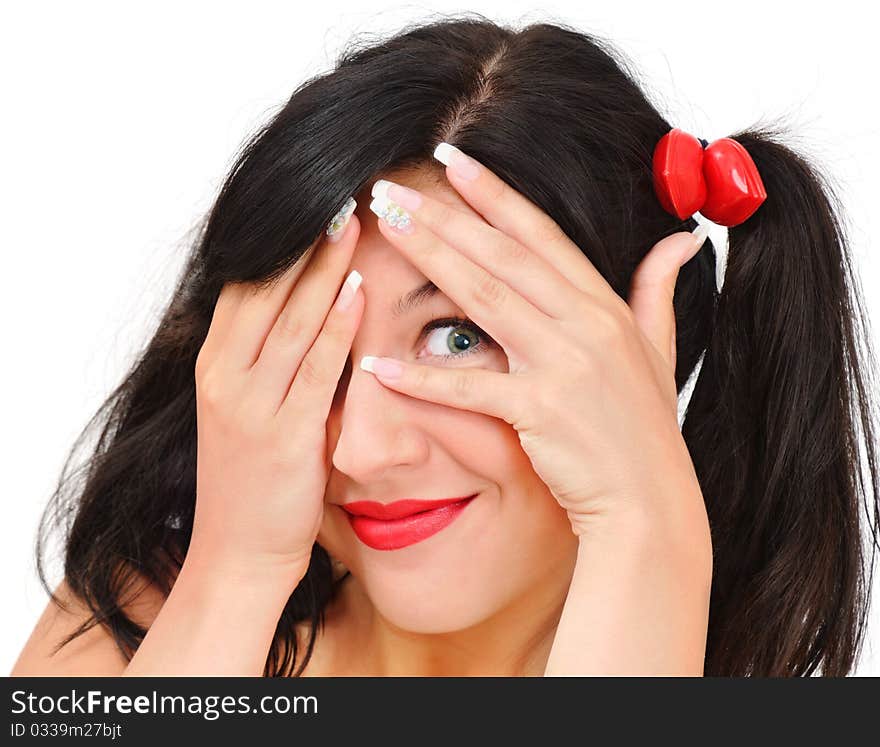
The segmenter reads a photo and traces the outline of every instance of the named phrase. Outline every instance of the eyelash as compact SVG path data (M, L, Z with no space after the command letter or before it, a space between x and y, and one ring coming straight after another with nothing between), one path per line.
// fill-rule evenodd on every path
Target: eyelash
M465 351L455 354L434 355L433 357L443 360L460 359L469 355L479 350L483 347L493 342L492 338L470 320L466 318L456 317L436 318L425 325L422 336L424 338L427 333L435 329L448 326L457 327L463 327L476 333L480 340L477 345Z

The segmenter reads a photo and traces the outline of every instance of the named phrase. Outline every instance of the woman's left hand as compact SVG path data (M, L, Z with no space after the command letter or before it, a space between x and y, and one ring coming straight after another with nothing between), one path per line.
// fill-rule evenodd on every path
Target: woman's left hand
M385 238L504 349L510 366L507 373L473 367L451 368L400 362L399 378L377 377L384 385L416 398L498 417L514 427L534 469L568 514L574 533L582 536L595 519L607 516L692 516L705 509L696 475L678 424L675 376L675 323L672 300L679 267L697 252L703 238L685 231L665 237L653 247L633 274L627 303L619 297L584 254L545 212L475 160L454 149L446 171L449 182L483 220L421 193L386 181L387 199L404 209L412 219L402 229L379 219L379 227ZM370 207L380 216L389 207L380 197Z

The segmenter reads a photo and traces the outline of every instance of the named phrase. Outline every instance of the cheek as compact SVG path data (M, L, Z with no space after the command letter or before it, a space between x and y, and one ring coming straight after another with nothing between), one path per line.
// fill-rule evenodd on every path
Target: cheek
M482 508L483 518L494 525L497 531L486 534L495 538L491 549L487 547L487 554L497 556L512 552L527 566L533 562L542 566L540 558L554 555L562 544L577 539L571 530L567 514L535 471L528 456L522 448L516 430L504 421L478 414L472 414L449 419L450 428L455 424L454 437L447 440L454 461L476 477L493 497Z
M516 430L505 421L480 414L464 413L466 420L459 418L450 419L450 428L454 427L455 437L450 440L456 450L454 454L457 461L499 488L503 494L510 489L516 493L539 491L546 487L534 471L530 460L522 448Z
M348 566L352 563L351 553L354 549L351 544L346 542L345 537L351 532L346 515L338 506L325 504L324 513L322 523L316 538L317 543L323 547L333 558Z
M481 427L480 436L468 444L468 453L470 461L469 466L476 472L497 486L499 499L492 509L501 534L492 552L508 557L506 561L516 565L521 581L527 582L532 573L542 573L545 568L570 555L570 546L576 542L567 514L535 471L528 456L522 448L516 430L504 421L485 417L481 426L474 425L474 431Z

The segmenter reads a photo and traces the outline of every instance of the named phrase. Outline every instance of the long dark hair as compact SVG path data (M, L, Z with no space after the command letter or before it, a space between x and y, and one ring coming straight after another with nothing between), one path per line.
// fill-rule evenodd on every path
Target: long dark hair
M659 238L697 225L664 212L652 189L653 146L672 127L646 95L628 61L607 41L560 24L537 23L517 31L471 14L411 26L384 40L349 44L330 73L305 81L281 110L244 145L203 222L165 313L135 364L76 439L40 528L37 547L39 577L50 594L43 561L49 529L63 528L65 578L72 590L88 603L94 615L60 645L97 624L105 625L128 660L147 632L123 612L135 573L168 594L188 548L195 502L196 450L195 364L220 290L227 281L271 282L298 260L349 196L391 169L430 164L434 145L445 140L470 153L552 216L624 300L633 269ZM677 384L680 392L697 363L701 365L682 427L708 509L715 557L705 670L706 675L844 675L850 671L863 644L880 513L869 376L874 361L838 198L817 167L786 144L782 128L764 125L731 136L747 149L762 176L769 197L748 221L729 230L729 256L721 294L716 288L716 255L711 240L681 270L674 299L677 324ZM316 542L307 574L292 595L279 621L264 673L270 676L299 676L309 659L335 585L328 553ZM311 635L298 671L295 623L309 620ZM100 425L100 436L76 470L72 462L88 434ZM872 549L867 564L862 528Z

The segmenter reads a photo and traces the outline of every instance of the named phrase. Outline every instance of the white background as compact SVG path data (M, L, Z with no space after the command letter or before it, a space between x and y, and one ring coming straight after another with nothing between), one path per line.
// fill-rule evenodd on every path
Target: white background
M87 420L122 377L155 324L187 248L187 232L210 205L233 156L247 135L276 111L303 79L328 70L341 46L354 32L389 32L438 12L479 12L501 22L561 21L611 38L637 65L673 124L710 140L785 114L799 140L792 142L830 173L847 204L855 255L872 322L877 325L878 262L868 240L878 232L878 106L873 91L880 66L869 4L838 1L819 14L810 4L739 1L728 8L708 2L474 2L467 6L443 3L250 2L233 4L153 2L139 10L125 3L4 3L0 26L3 114L0 118L2 223L4 360L0 372L3 400L0 545L4 607L0 625L0 673L8 672L47 601L34 575L32 552L37 519L56 482L65 455ZM875 604L866 648L856 675L880 675L880 604Z

